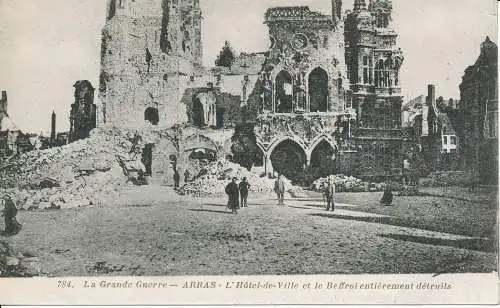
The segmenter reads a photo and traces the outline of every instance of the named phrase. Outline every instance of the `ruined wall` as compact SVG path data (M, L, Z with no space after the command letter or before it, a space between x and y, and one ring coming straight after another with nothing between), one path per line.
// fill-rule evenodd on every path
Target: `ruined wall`
M180 101L186 88L205 85L206 81L196 77L209 75L198 67L201 53L201 12L196 1L170 1L152 0L138 2L121 0L109 2L108 16L108 18L102 32L101 61L101 69L99 91L100 101L98 123L124 127L137 127L143 125L145 108L157 108L161 125L167 126L187 120L183 106Z

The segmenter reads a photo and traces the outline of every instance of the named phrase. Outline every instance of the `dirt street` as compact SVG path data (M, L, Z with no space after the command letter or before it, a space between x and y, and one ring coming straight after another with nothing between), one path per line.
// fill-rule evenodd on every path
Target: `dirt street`
M278 207L273 199L250 199L248 208L243 208L235 215L228 212L224 198L203 198L197 199L179 198L172 202L162 201L60 210L21 211L17 217L24 227L21 233L7 239L10 245L18 250L28 249L38 254L42 271L50 276L137 275L202 275L307 274L412 273L459 272L489 272L495 269L495 253L466 244L481 239L471 236L445 233L402 226L390 222L390 215L370 212L355 204L346 203L350 196L345 194L335 212L326 212L321 206L323 201L315 196L302 199L287 199L285 207ZM381 193L368 193L366 198L378 199Z

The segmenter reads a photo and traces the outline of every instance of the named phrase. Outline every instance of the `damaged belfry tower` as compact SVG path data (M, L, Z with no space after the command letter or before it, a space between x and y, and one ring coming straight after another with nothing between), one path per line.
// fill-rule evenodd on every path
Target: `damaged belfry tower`
M201 35L201 12L198 0L107 0L107 21L102 32L101 65L99 96L101 104L98 123L107 123L120 127L134 127L141 126L145 120L155 124L169 126L186 120L186 112L179 103L183 92L201 65L202 54Z

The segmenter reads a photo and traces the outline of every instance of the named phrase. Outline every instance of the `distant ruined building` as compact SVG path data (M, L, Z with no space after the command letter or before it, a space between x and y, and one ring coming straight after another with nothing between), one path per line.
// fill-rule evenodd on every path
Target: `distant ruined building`
M89 81L85 80L79 80L74 85L75 90L74 92L75 102L71 105L70 118L70 125L69 140L70 142L89 137L90 131L96 127L96 106L94 103L94 89ZM55 139L55 133L53 133L54 137Z
M498 49L496 44L487 37L481 45L481 51L475 62L466 68L460 86L460 102L457 110L450 110L449 113L460 140L459 151L462 159L463 169L472 172L479 183L498 185Z
M401 109L402 99L399 72L403 62L403 54L396 42L397 35L392 25L392 5L390 0L365 1L356 0L352 11L342 12L342 0L331 0L331 16L312 11L306 6L269 8L265 14L265 23L269 29L270 48L262 53L241 53L230 67L202 68L201 11L198 0L109 0L106 24L102 33L101 69L99 91L98 125L138 128L146 124L165 128L177 124L188 124L194 128L191 145L185 141L181 168L190 169L191 159L198 150L217 152L217 157L231 154L230 137L235 129L242 126L249 127L254 133L258 152L254 164L266 173L281 173L298 182L309 176L344 173L370 178L401 175L404 154L411 150L411 135L401 126Z

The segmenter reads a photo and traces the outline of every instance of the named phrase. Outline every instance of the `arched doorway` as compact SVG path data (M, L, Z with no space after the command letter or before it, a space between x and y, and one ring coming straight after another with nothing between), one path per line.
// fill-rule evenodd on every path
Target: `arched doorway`
M299 182L303 180L304 173L304 169L307 161L305 152L303 148L293 140L287 139L278 144L274 149L271 154L270 159L275 172L283 175L295 183Z
M275 109L277 113L291 113L293 110L293 93L292 76L288 72L283 70L276 76L275 81Z
M309 86L310 108L310 112L326 112L328 107L328 73L323 69L317 66L309 75Z
M311 154L311 158L310 163L311 169L315 178L324 177L336 173L336 157L334 148L325 140L322 140L313 150Z
M158 110L157 108L149 107L145 109L144 117L145 121L149 121L152 125L158 125L159 121L159 115Z

